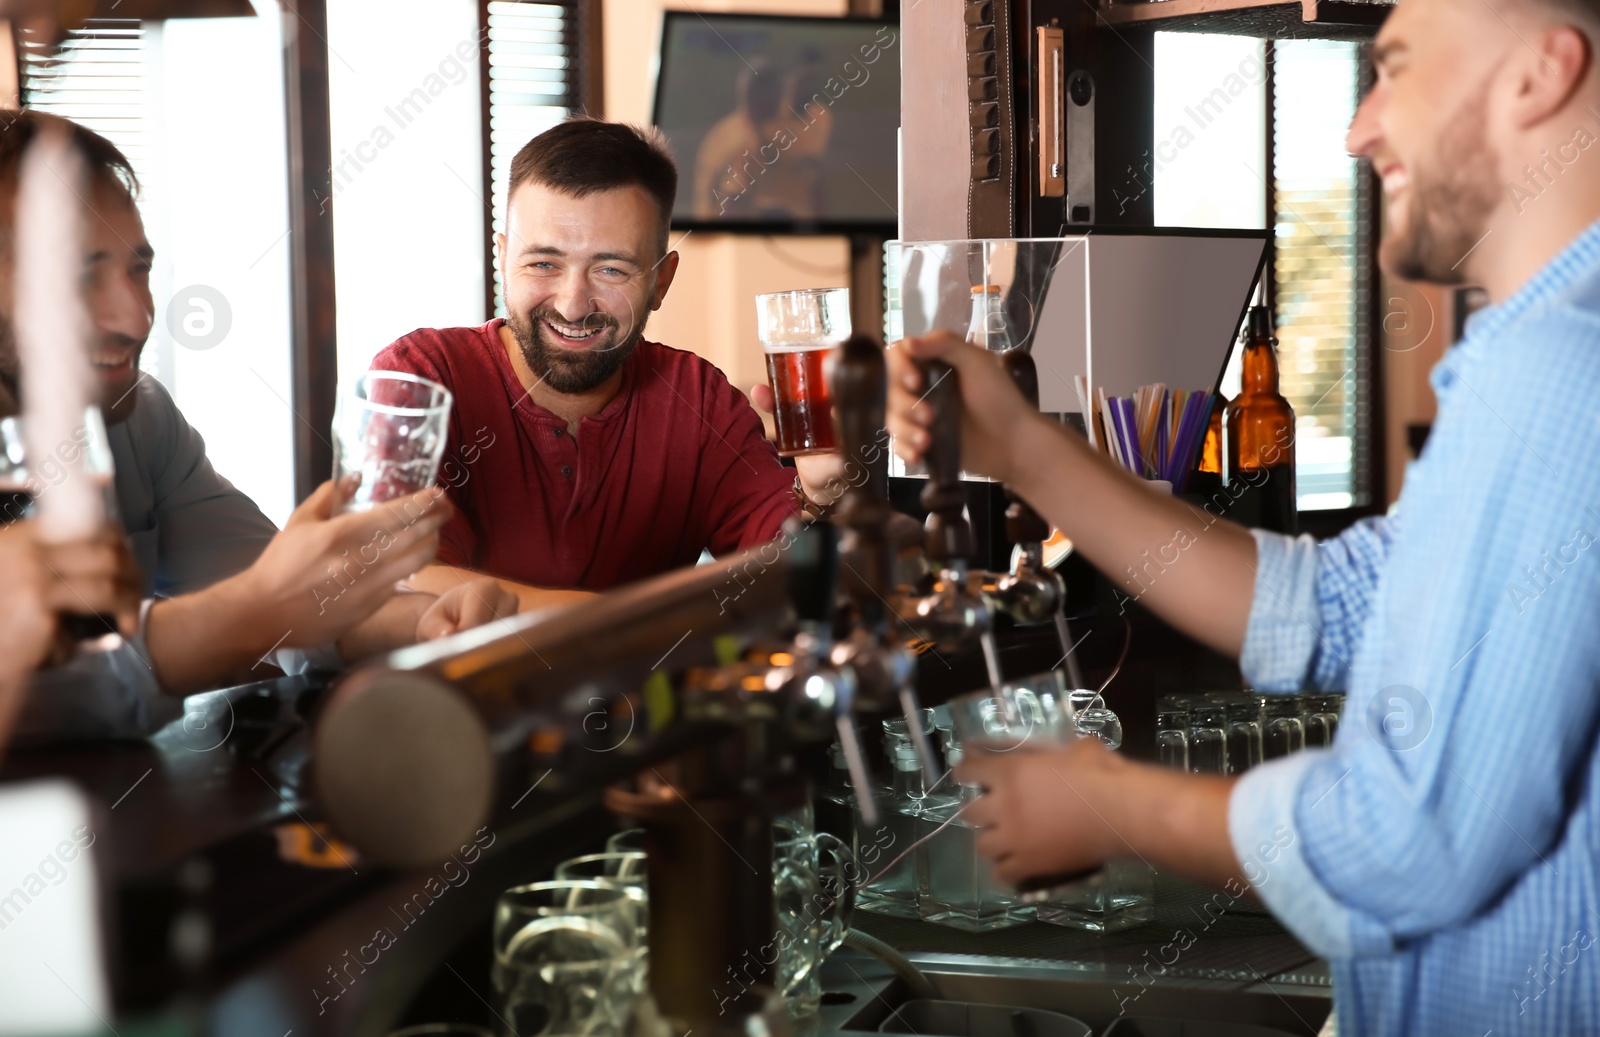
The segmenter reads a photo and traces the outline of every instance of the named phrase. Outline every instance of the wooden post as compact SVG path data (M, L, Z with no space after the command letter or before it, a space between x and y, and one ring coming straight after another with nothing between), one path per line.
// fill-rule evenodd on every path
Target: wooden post
M288 14L284 40L289 188L289 239L292 320L291 357L291 402L294 413L293 435L296 502L302 501L323 481L331 477L333 462L331 430L337 387L336 314L326 0L284 0Z

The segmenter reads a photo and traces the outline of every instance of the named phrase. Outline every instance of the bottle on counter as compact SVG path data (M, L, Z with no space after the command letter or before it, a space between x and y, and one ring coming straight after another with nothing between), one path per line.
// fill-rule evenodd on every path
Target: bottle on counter
M1230 401L1219 392L1214 399L1198 466L1191 475L1186 492L1210 499L1213 507L1227 500L1222 494L1224 463L1223 418Z
M1214 474L1220 478L1223 471L1223 445L1222 430L1224 413L1231 402L1219 392L1213 403L1208 423L1208 431L1203 444L1201 458L1198 471Z
M1015 348L1015 342L1010 333L1003 307L1003 289L997 285L978 285L971 288L972 306L966 338L968 343L995 353L1005 353Z
M967 343L997 354L1008 352L1016 348L1003 307L1004 298L1002 288L997 285L974 285L971 290L971 310L966 338ZM960 474L961 480L979 482L993 482L990 478L963 470Z
M1281 393L1271 313L1264 305L1250 309L1242 361L1241 392L1227 405L1223 431L1225 482L1233 502L1228 515L1248 526L1292 534L1298 530L1295 466L1295 418L1293 409Z

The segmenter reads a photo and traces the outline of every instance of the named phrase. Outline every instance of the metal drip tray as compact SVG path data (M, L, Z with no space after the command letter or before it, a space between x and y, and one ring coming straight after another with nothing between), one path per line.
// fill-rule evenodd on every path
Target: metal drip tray
M971 955L932 955L911 953L907 956L930 978L938 1000L1054 1013L1084 1022L1094 1034L1115 1037L1207 1037L1219 1033L1250 1033L1252 1037L1315 1037L1332 1008L1330 988L1318 982L1293 982L1274 974L1210 979L1165 975L1130 977L1126 968L1113 972L1101 963L1052 962ZM879 960L850 949L840 949L823 968L824 1005L813 1032L845 1034L878 1032L910 998L905 985ZM1240 957L1251 957L1249 947L1237 947Z

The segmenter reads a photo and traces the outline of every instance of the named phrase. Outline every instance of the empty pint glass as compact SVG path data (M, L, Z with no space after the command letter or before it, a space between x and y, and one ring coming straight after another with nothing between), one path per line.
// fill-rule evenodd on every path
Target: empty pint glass
M789 458L836 449L829 380L837 347L851 335L848 289L840 288L791 291L756 296L759 336L764 350L768 376L775 402L775 421L779 454Z
M352 498L344 504L344 511L362 511L428 488L434 482L445 447L452 396L447 389L429 380L404 372L368 371L338 398L333 426L335 463L333 472L338 480L357 472L363 477Z

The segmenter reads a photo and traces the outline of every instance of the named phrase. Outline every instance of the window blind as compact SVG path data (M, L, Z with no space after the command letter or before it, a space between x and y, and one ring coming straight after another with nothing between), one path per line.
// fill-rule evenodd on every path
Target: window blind
M27 107L68 118L104 135L130 159L142 183L153 174L153 128L150 123L151 68L146 36L140 20L97 18L70 32L55 53L48 50L34 33L22 32L23 103Z
M156 26L150 31L137 19L92 18L69 34L53 52L34 32L21 32L22 103L25 107L70 119L108 138L129 160L139 181L141 210L149 219L152 198L159 196L156 107ZM145 349L139 368L172 386L171 370L164 370L161 348Z
M575 96L575 16L570 4L491 0L486 4L488 39L488 141L493 229L496 235L505 231L506 190L512 158L529 140L568 116ZM491 257L495 288L494 312L499 317L505 313L500 270Z

